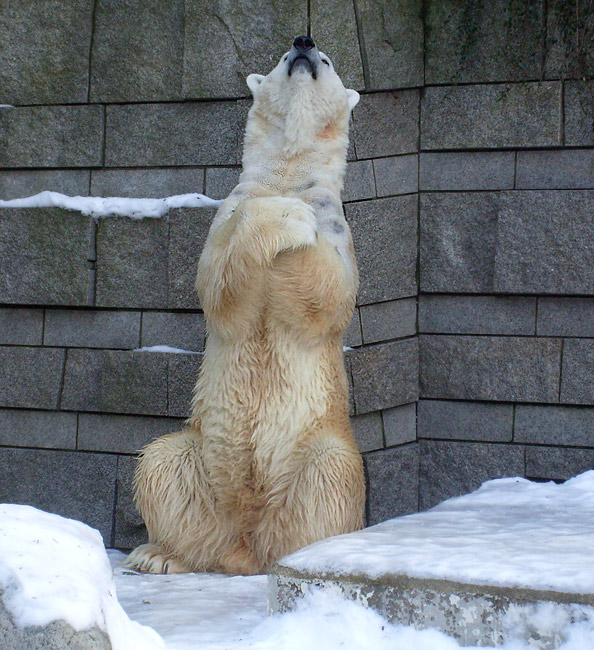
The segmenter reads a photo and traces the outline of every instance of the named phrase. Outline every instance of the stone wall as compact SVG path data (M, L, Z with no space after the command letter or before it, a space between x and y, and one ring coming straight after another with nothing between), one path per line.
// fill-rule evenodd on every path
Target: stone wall
M249 72L267 72L298 34L309 31L333 60L345 83L363 92L353 118L344 201L362 275L357 310L345 341L354 427L369 477L369 523L416 510L478 486L483 479L506 475L562 479L594 465L594 221L594 85L591 41L594 16L584 0L472 2L401 0L230 2L223 0L118 0L10 0L0 6L0 103L13 106L0 109L0 199L51 189L73 195L160 196L199 191L221 199L238 177L244 123L250 101L243 79ZM0 500L28 503L86 521L101 530L107 544L127 548L142 539L142 526L132 507L130 486L135 451L152 438L180 427L186 415L201 356L137 352L136 348L163 344L200 352L204 343L204 320L192 286L197 261L213 211L181 208L158 220L93 219L56 209L3 209L0 214Z

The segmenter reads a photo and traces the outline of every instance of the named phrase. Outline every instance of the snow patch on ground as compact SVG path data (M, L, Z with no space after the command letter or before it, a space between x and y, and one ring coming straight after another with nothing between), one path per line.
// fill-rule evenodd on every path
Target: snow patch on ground
M441 579L474 584L521 587L575 593L594 593L594 564L591 551L594 547L594 471L589 471L560 485L535 483L521 478L508 478L490 481L471 494L448 500L429 511L391 520L358 532L320 541L283 559L282 565L307 573L362 574L374 578L387 574L404 574L412 577Z
M65 620L77 631L99 626L109 636L114 650L164 650L166 646L155 631L129 619L117 599L111 568L99 532L79 522L43 512L29 506L13 505L0 505L0 591L4 591L3 598L5 604L20 627L35 625L42 626L56 620Z
M153 218L160 218L169 212L171 208L194 207L216 207L223 202L198 193L178 195L164 198L83 197L79 196L72 197L56 192L46 190L30 197L7 200L0 200L0 207L11 208L25 208L56 207L79 212L86 215L98 218L113 216L126 216L134 219Z
M83 524L25 506L5 505L0 506L0 585L6 604L20 625L43 625L53 620L65 620L78 630L98 625L109 634L114 650L310 650L318 647L327 650L462 650L456 641L435 630L418 631L411 627L390 624L374 611L342 597L338 591L312 589L292 612L267 616L267 580L265 576L237 577L210 574L140 575L117 566L124 554L109 550L109 556L115 568L113 577L99 533ZM290 563L317 564L328 568L331 561L343 566L369 567L384 574L404 565L410 552L412 566L423 572L428 566L433 577L463 576L466 583L484 561L498 580L527 561L522 583L539 568L544 575L528 586L537 588L553 576L555 582L562 576L565 592L581 592L592 581L592 532L589 525L594 515L594 472L588 472L562 485L535 484L520 478L491 481L472 494L445 502L430 512L397 519L372 528L369 539L358 533L322 542L290 556ZM594 646L594 616L591 608L577 606L562 623L565 641L559 650L591 650ZM539 630L558 622L544 603L529 613L529 624ZM517 638L498 650L531 650ZM518 625L518 638L527 616L515 621L510 611L509 626ZM507 554L521 554L516 560L502 554L503 542L511 542ZM435 535L416 517L436 524ZM468 555L471 544L479 549L477 557ZM524 536L522 547L514 541L514 535ZM439 567L450 574L436 576ZM558 526L555 520L560 513L563 521ZM421 545L418 556L413 543ZM357 541L345 546L349 538Z

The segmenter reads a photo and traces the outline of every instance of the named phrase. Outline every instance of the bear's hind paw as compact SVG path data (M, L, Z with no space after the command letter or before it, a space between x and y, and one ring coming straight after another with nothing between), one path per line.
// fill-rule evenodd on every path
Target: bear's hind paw
M175 573L186 573L192 571L188 567L176 558L165 552L158 545L149 543L140 546L135 549L127 556L123 562L124 567L144 573L160 574Z

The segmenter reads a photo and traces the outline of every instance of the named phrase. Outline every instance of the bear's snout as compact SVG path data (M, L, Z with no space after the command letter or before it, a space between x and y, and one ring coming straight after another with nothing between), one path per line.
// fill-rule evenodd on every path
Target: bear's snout
M316 45L313 39L308 36L299 36L294 39L292 47L287 60L287 67L288 75L291 76L294 68L302 68L309 71L313 79L317 79L318 67L320 59Z
M294 39L293 46L297 50L305 52L315 47L315 42L310 37L306 36L299 36Z

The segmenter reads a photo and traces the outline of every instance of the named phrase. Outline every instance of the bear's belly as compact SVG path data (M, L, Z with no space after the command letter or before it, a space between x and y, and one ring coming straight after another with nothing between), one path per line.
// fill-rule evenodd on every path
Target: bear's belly
M263 490L263 484L285 470L295 449L315 424L323 418L337 395L345 394L336 385L336 356L342 368L342 349L332 351L328 345L306 347L288 339L278 340L252 338L239 344L227 344L211 336L208 341L194 400L194 414L201 422L204 461L215 489L220 485L226 499L233 503L247 490L257 492Z

